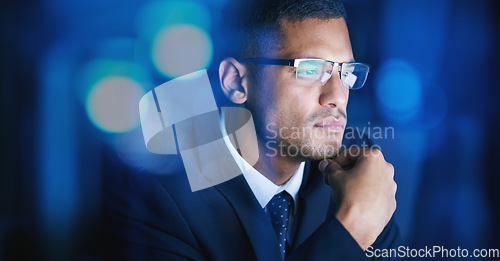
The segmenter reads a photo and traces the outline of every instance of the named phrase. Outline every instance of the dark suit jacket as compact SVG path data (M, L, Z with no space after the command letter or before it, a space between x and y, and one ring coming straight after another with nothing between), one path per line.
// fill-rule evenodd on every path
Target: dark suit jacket
M110 245L106 246L107 258L118 260L281 260L278 243L272 227L266 214L257 201L246 181L242 175L214 187L191 193L185 172L172 175L156 175L140 173L131 174L113 173L106 177L105 200L106 228ZM332 213L331 190L323 181L322 175L317 169L317 162L306 164L303 181L297 197L299 203L297 212L298 224L293 242L286 260L369 260L356 242ZM373 246L377 248L396 248L399 240L398 231L392 219Z

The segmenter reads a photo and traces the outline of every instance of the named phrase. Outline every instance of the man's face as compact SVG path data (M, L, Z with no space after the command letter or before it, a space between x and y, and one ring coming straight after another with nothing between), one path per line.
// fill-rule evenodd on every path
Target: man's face
M342 85L336 72L339 68L335 66L333 75L323 87L315 87L302 85L296 80L295 67L285 66L264 66L258 75L257 84L249 87L247 105L254 116L260 140L265 141L263 145L287 157L291 156L300 160L311 160L334 156L341 147L342 138L346 122L346 108L350 91ZM284 21L282 27L284 48L266 56L285 59L316 58L339 62L349 62L354 61L346 23L343 18L329 20L307 19L301 22L292 23Z

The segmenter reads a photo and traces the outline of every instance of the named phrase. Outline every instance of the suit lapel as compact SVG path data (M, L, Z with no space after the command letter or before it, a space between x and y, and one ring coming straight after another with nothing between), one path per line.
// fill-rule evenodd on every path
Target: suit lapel
M314 161L315 162L308 162L306 165L302 184L298 194L299 198L298 226L293 243L293 248L295 248L304 242L325 220L327 216L331 197L331 190L323 181L322 175L318 169L318 162Z
M258 260L280 260L281 256L279 250L278 244L271 225L266 214L255 198L243 175L239 175L239 176L216 186L215 187L230 203L238 216L249 238Z

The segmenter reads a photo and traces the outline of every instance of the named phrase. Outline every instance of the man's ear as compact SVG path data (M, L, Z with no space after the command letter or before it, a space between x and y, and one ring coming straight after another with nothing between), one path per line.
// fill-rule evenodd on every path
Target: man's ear
M221 86L223 92L229 100L237 104L242 104L247 101L248 95L248 76L246 67L233 58L226 58L220 63L219 70L219 74Z

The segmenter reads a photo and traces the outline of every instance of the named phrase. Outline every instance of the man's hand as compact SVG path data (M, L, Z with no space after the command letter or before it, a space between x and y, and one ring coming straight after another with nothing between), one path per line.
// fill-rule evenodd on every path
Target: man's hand
M394 169L391 163L386 162L381 151L376 149L360 148L353 148L342 151L338 156L333 159L327 159L320 162L319 167L320 171L325 175L325 182L331 186L333 199L337 207L336 215L339 220L361 247L364 250L373 243L389 221L396 208L396 204L395 195L397 186L393 179L394 175Z

